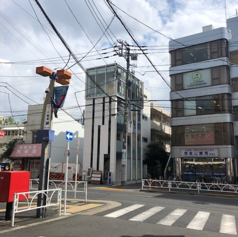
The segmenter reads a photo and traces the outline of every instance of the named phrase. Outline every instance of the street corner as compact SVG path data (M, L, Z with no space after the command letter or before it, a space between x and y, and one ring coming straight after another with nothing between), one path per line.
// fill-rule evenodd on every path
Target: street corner
M86 212L90 210L91 211L93 209L101 207L105 205L104 203L87 202L83 203L77 202L76 203L72 202L68 202L66 206L66 213L69 214L73 214L82 212ZM62 205L62 209L64 209L64 205Z
M88 202L80 205L80 203L77 208L75 204L69 205L67 205L67 211L70 212L70 210L73 211L75 211L71 214L76 213L84 215L94 215L98 213L102 212L118 207L122 205L120 202L105 200L88 200ZM71 208L73 209L70 209Z

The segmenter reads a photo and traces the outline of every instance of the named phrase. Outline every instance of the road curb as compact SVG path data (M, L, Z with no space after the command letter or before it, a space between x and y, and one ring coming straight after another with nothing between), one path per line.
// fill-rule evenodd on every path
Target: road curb
M189 192L184 192L174 191L160 190L156 190L152 189L150 190L140 189L141 192L150 192L154 193L156 192L160 193L177 194L194 195L207 196L224 197L233 198L238 198L238 192L237 195L232 194L228 194L214 193L205 193Z
M0 226L3 228L7 228L3 230L0 230L0 236L6 233L29 227L35 226L43 224L47 224L47 223L67 218L79 215L93 215L98 213L104 211L120 206L121 206L121 203L113 201L97 200L89 200L85 203L85 199L77 199L77 203L82 203L82 208L84 205L93 204L102 204L101 206L97 206L93 208L86 210L76 212L72 213L66 213L66 215L62 214L61 216L53 216L52 218L48 216L40 221L39 222L39 218L33 218L26 221L31 222L26 224L24 222L22 226L19 226L11 227L10 228L10 223L11 222L5 223L9 225ZM68 203L70 202L74 202L74 199L68 199L67 201L67 205L73 205Z

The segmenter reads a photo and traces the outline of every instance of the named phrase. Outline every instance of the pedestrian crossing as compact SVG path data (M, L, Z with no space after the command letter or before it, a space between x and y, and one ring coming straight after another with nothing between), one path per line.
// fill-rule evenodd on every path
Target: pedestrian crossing
M129 221L141 222L145 222L149 219L156 224L160 225L171 226L176 226L176 224L185 214L189 215L189 218L184 218L189 222L184 225L184 228L203 231L209 231L209 227L207 226L208 220L215 225L219 227L218 232L224 234L237 235L237 227L236 218L234 215L222 214L218 224L218 222L216 218L217 223L210 221L209 218L213 219L210 212L204 211L189 211L186 209L182 209L178 208L174 210L168 212L164 211L167 209L166 207L158 206L151 207L145 211L146 206L141 204L134 204L129 206L121 208L118 210L103 215L104 217L111 218L122 218L124 219L128 217Z

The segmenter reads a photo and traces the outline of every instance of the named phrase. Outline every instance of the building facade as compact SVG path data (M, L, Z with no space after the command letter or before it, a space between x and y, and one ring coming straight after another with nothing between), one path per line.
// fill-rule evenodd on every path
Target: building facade
M143 125L147 126L151 121L142 119L142 115L144 90L143 82L130 73L128 85L128 105L125 106L126 80L126 70L116 63L108 65L94 68L87 69L86 88L85 129L85 140L83 164L84 169L92 168L94 170L102 172L102 180L107 181L108 177L110 171L112 183L121 183L122 179L128 182L133 182L142 179L143 173L143 154L142 137L150 139L150 130L143 130ZM127 121L126 125L127 129L126 144L126 149L123 148L125 125L125 121ZM144 115L148 115L148 111L144 111ZM145 136L142 132L147 133Z
M1 157L1 155L4 151L5 144L9 143L10 141L14 139L18 139L19 141L23 141L24 137L24 124L16 124L8 125L0 124L0 158L4 159L6 157Z
M166 151L166 152L170 153L170 145L171 135L170 118L171 116L169 112L163 108L153 103L150 104L151 116L151 142L159 142L164 145L163 146Z
M176 168L176 175L181 176L183 180L193 181L199 179L209 182L212 181L227 181L231 183L236 182L237 172L237 137L238 133L237 126L237 90L238 72L237 63L238 47L235 43L238 38L238 16L227 20L227 27L215 29L210 25L202 28L204 32L169 41L169 49L171 57L171 66L170 70L171 86L170 98L172 109L171 125L172 129L172 138L171 157L175 160Z
M66 136L66 131L69 131L73 133L73 141L69 143L70 148L69 165L70 163L69 175L69 179L72 179L73 175L73 171L75 174L76 158L77 155L78 161L80 167L80 171L82 171L83 154L84 138L84 129L82 125L66 112L63 110L58 110L58 118L52 117L51 130L54 130L54 140L49 143L47 151L49 159L51 157L51 171L54 172L65 173L65 166L66 160L65 153L67 145ZM29 105L28 110L27 122L25 125L25 129L24 144L16 146L11 156L14 158L14 165L20 169L18 170L27 170L31 171L31 178L36 178L39 176L40 168L41 144L37 142L37 131L40 130L41 120L43 105Z

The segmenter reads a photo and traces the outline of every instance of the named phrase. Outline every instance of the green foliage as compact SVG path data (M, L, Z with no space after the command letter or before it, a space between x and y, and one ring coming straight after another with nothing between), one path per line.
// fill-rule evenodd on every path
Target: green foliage
M145 160L145 164L147 164L148 172L152 177L156 177L157 175L157 168L160 163L161 167L162 172L163 172L167 163L169 157L169 153L165 151L165 150L162 143L158 142L153 142L149 144L148 143L147 149L145 155L146 159Z
M2 158L6 158L11 159L11 157L10 156L15 146L15 145L20 144L24 143L23 142L23 140L21 139L12 139L9 143L3 144L5 145L3 153L1 155Z

